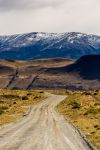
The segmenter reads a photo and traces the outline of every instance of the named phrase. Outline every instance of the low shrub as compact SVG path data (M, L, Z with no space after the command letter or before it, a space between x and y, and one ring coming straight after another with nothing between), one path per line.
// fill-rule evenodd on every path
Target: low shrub
M0 106L0 115L4 113L6 109L7 111L8 107L6 106Z
M27 93L27 97L28 96L32 95L32 93Z
M74 101L70 101L69 105L72 105L72 109L78 109L82 106L81 105L78 101L77 103L77 100L72 100Z
M4 113L4 110L0 108L0 115Z
M76 102L74 102L73 105L72 109L79 109L81 107L80 103Z
M87 111L86 111L84 115L93 114L95 114L100 113L100 108L96 108L92 107Z
M26 96L22 96L22 100L28 100L28 97Z
M12 94L6 95L7 94L3 95L0 95L0 98L5 99L19 99L20 97L21 96L15 95L10 95Z

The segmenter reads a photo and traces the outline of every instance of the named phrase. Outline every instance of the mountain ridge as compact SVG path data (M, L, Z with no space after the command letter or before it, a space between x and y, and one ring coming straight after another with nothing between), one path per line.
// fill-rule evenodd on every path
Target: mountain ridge
M7 59L26 60L31 60L47 58L63 57L66 58L77 59L84 55L95 54L100 54L100 36L90 34L85 34L77 32L59 33L53 33L35 32L31 32L33 33L19 34L8 36L0 36L0 59Z

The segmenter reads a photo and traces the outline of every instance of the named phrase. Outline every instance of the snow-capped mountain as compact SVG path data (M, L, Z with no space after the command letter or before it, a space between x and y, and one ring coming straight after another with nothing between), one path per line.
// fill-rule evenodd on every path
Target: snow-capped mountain
M90 35L79 33L74 32L66 33L44 33L32 32L34 33L21 34L17 35L5 36L0 36L0 59L11 59L26 60L30 60L44 58L50 58L61 57L68 58L77 59L84 55L93 54L100 54L100 36L94 35Z

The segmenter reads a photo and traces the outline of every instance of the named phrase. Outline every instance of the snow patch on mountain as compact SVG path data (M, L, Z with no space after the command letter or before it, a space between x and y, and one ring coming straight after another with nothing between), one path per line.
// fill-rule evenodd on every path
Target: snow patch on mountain
M93 54L99 54L100 52L100 36L83 34L83 33L74 32L64 33L52 33L36 32L32 32L34 33L29 33L16 35L6 36L0 36L0 55L2 54L2 57L0 56L0 58L18 58L26 59L30 60L31 58L35 58L54 57L61 57L74 58L78 58L82 56L82 55ZM4 56L3 52L7 52L6 56ZM11 52L11 56L10 54Z

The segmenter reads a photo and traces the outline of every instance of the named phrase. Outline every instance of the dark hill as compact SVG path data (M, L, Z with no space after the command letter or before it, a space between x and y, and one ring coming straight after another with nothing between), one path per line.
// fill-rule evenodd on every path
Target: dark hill
M81 76L86 79L92 80L96 79L100 79L100 55L86 55L88 56L84 56L79 59L74 66L75 66L75 70L78 71L79 71L80 75Z
M100 55L85 55L87 56L83 56L78 60L74 63L70 65L62 67L56 68L51 68L50 70L50 68L46 71L49 73L53 74L53 73L57 74L64 73L62 74L66 73L75 74L79 74L81 78L82 77L84 79L89 80L93 80L97 79L96 80L100 79Z

